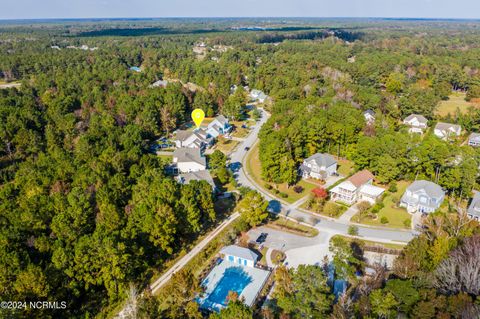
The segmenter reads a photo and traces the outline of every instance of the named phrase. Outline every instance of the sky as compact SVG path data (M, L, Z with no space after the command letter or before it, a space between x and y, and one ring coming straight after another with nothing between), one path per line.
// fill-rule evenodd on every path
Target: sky
M107 18L150 17L352 17L427 18L457 18L476 19L480 18L480 0L232 0L66 0L0 0L0 19L34 19L57 18Z

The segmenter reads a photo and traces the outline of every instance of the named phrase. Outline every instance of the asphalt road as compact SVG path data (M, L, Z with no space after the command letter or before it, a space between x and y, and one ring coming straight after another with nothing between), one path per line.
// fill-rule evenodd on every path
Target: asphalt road
M264 109L259 109L263 115L255 127L245 140L241 143L237 149L230 157L231 163L238 162L243 164L235 176L239 185L248 187L259 191L265 199L269 201L271 210L275 213L280 214L296 219L301 219L306 222L311 221L314 217L318 222L313 226L321 231L334 234L348 235L348 226L355 225L358 227L358 237L367 240L388 243L405 243L411 240L414 236L412 232L408 230L396 230L384 228L363 226L359 224L355 224L348 221L342 221L307 212L301 209L294 207L266 192L249 177L245 167L247 154L245 147L250 147L250 150L258 141L258 134L262 125L268 120L269 115Z

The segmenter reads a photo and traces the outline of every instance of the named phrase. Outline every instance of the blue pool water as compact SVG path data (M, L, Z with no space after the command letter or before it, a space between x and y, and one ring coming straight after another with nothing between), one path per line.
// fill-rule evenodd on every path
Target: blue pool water
M212 292L207 298L206 301L209 303L220 304L226 307L227 303L226 297L228 296L229 291L233 291L240 295L245 287L251 282L250 276L244 271L242 267L228 267L225 271L222 277Z

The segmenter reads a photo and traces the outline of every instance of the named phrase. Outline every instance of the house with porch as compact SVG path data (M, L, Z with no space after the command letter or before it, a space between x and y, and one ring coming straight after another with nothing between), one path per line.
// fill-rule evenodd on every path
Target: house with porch
M206 159L202 154L200 148L179 148L174 151L173 156L173 162L178 172L183 173L197 172L199 171L206 170L207 166Z
M480 146L480 133L471 133L468 139L468 145L471 146L476 147Z
M384 189L376 186L372 185L374 177L370 171L366 170L363 170L353 175L345 181L339 184L330 190L330 197L332 201L338 201L346 204L351 205L359 201L367 201L374 204L378 198L384 193Z
M213 139L209 137L206 131L202 129L198 129L191 131L181 130L177 130L175 134L175 144L177 148L196 148L203 149L212 145L213 143Z
M434 129L434 134L438 137L443 140L449 140L450 138L457 137L461 135L461 126L456 124L438 122Z
M330 176L337 174L337 162L332 155L324 153L317 153L304 160L299 169L300 175L304 178L311 178L324 180Z
M412 133L417 133L422 134L428 127L427 122L428 124L428 121L424 116L416 114L411 114L403 120L403 124L409 127L409 132Z
M219 115L209 124L206 130L206 133L211 137L216 138L221 135L227 134L231 131L232 127L229 123L228 119L224 116L223 115Z
M430 181L422 180L417 180L407 187L407 188L401 199L400 204L401 207L405 207L409 213L421 212L422 213L431 213L435 211L439 208L443 201L445 196L445 193L442 188L438 185Z

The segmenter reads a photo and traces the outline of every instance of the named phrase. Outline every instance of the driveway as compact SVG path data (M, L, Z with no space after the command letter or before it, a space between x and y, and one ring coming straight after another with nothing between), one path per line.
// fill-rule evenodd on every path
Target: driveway
M355 204L351 206L338 218L339 221L344 222L349 222L354 215L358 212L357 205L359 204Z

